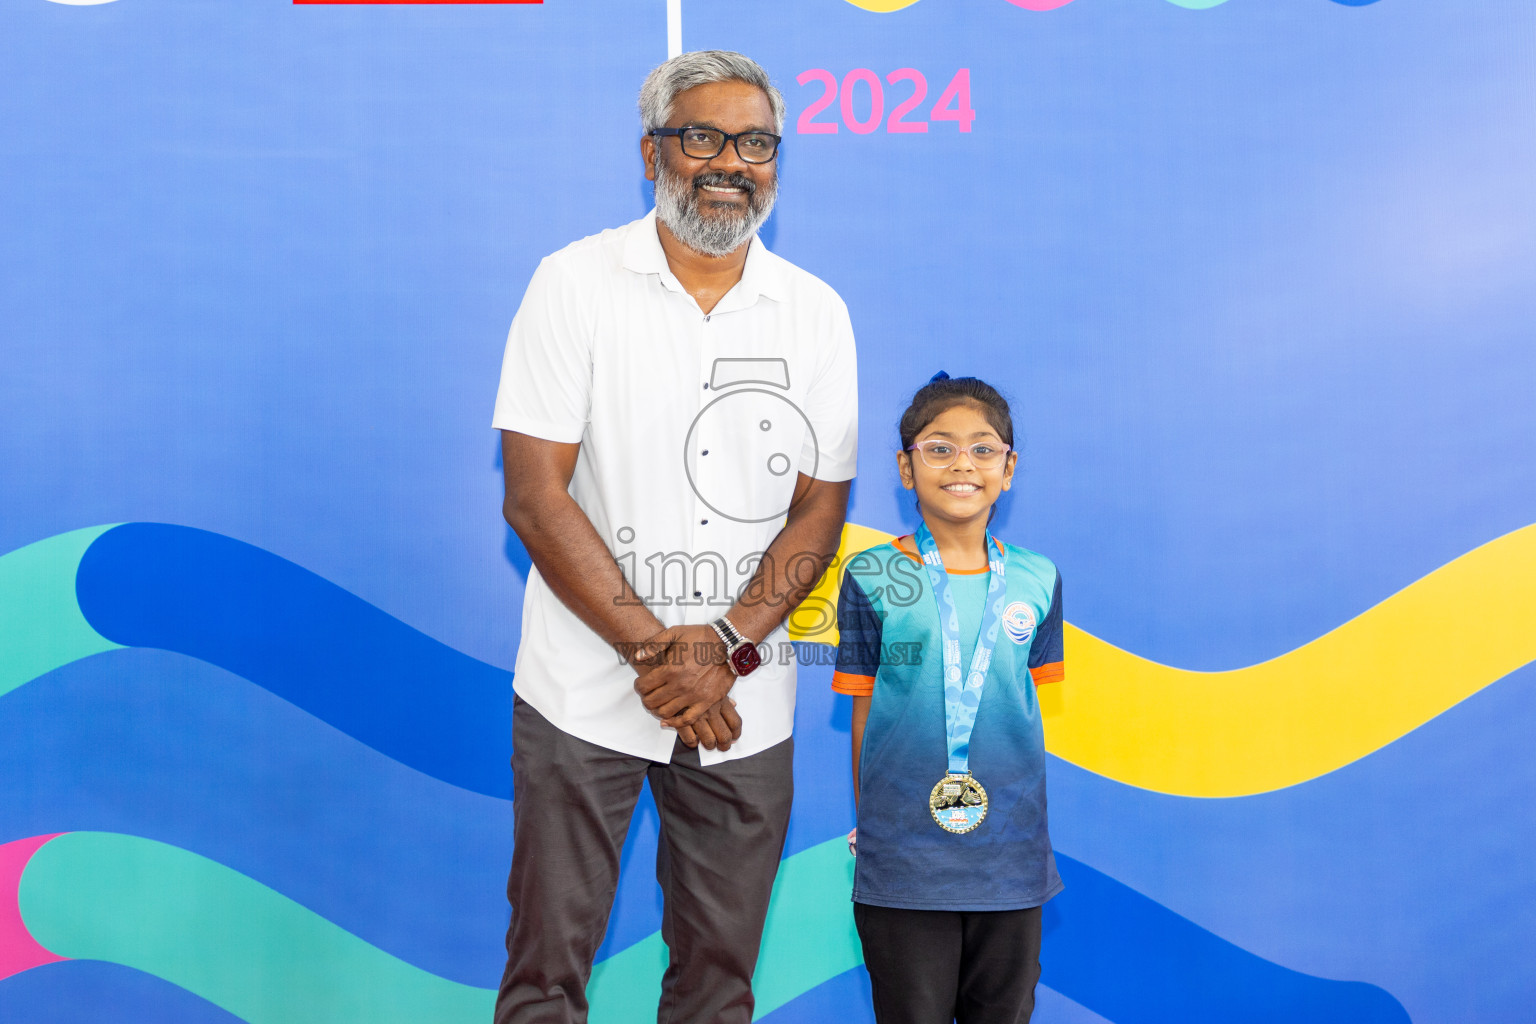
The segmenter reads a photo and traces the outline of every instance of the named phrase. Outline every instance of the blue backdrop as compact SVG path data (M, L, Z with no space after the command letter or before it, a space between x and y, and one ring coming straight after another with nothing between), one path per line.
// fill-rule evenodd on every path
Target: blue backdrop
M1372 609L1420 594L1431 611L1362 642L1322 726L1345 730L1426 681L1400 676L1391 644L1469 663L1467 623L1491 623L1502 668L1472 670L1414 727L1287 785L1228 794L1139 783L1087 757L1051 758L1052 824L1069 890L1049 907L1039 1021L1529 1021L1536 988L1524 965L1536 952L1534 629L1536 524L1536 9L1525 0L1469 4L1141 0L681 0L682 46L741 49L765 64L791 105L769 247L830 282L848 302L860 345L861 463L849 519L891 533L915 523L889 456L905 399L937 369L988 377L1014 400L1025 457L998 532L1058 561L1073 626L1143 660L1208 673L1279 660ZM490 414L506 328L540 256L646 212L634 94L668 47L665 1L503 4L4 0L0 16L0 845L0 1018L33 1021L478 1021L500 973L510 835L508 706L527 558L499 516L501 477ZM802 670L796 812L758 986L771 1021L873 1020L846 906L847 708L814 666ZM639 811L594 996L598 1024L651 1018L660 904L650 872L655 812ZM1430 590L1431 574L1494 540L1502 553L1468 585Z

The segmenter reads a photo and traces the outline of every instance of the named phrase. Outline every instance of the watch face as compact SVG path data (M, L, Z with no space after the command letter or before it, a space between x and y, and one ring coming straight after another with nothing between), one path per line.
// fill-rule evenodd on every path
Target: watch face
M760 666L761 658L756 646L749 642L741 644L732 651L730 658L732 666L737 676L745 676Z

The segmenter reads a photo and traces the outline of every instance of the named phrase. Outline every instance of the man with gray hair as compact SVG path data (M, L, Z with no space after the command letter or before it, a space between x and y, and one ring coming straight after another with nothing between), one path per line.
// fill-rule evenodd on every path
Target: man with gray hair
M854 341L845 305L827 285L767 250L755 233L774 207L784 102L759 65L739 54L708 50L674 57L648 75L640 94L642 165L655 186L655 211L637 221L575 242L540 262L508 336L493 424L502 431L506 519L531 555L514 683L514 849L509 881L508 961L496 1003L496 1024L584 1022L588 1009L586 987L616 891L622 848L642 784L648 780L661 818L655 871L664 897L661 933L669 949L658 1021L748 1023L754 1014L751 980L791 808L795 672L784 624L837 551L854 464L857 427Z

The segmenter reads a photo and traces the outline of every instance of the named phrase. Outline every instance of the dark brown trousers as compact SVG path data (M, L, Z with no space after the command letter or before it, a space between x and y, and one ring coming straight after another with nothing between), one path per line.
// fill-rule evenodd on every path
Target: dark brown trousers
M670 951L658 1013L658 1024L750 1024L754 1005L750 986L770 896L784 842L792 795L792 739L750 756L703 769L696 751L679 744L669 764L615 752L565 734L518 698L513 710L514 850L508 884L511 920L507 935L508 960L496 1002L495 1024L582 1024L587 1018L586 987L616 893L623 845L643 781L649 780L661 820L656 869L664 903L661 933Z

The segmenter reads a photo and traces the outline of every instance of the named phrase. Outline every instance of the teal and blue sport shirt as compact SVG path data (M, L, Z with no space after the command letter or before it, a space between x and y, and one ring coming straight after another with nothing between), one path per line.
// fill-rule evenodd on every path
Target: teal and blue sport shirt
M911 536L853 555L842 583L838 608L840 640L833 688L841 693L873 697L861 748L857 857L853 901L895 908L949 910L1008 910L1039 906L1061 889L1048 835L1043 730L1035 686L1063 679L1061 583L1053 562L1035 552L999 542L1007 570L1003 618L970 743L969 770L989 794L989 813L973 832L958 835L945 831L930 817L929 793L947 770L941 629L931 587ZM960 615L961 664L968 667L980 627L990 569L948 574Z

